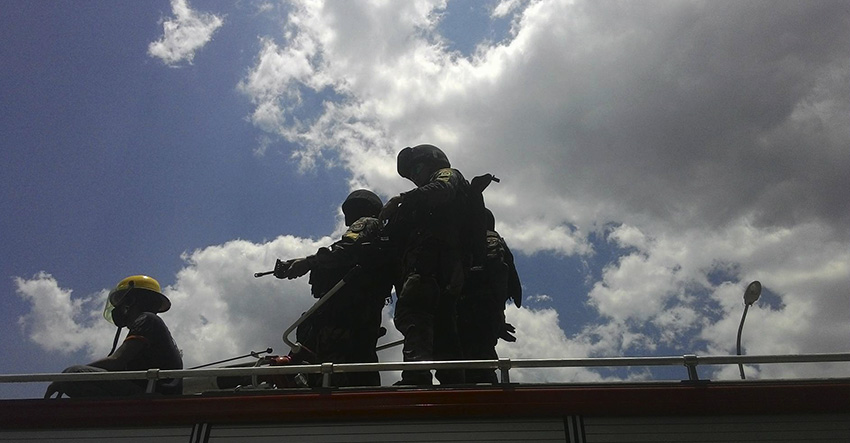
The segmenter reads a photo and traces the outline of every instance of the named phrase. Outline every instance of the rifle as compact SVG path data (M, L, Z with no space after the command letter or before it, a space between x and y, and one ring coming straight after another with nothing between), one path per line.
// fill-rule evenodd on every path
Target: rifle
M289 260L283 261L277 258L274 269L270 271L258 272L254 273L254 277L258 278L266 275L279 273L282 274L286 272L291 266L295 259L291 259Z

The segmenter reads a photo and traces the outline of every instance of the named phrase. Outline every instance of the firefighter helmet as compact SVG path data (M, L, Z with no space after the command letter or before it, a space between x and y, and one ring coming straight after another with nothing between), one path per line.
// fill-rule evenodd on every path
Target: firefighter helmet
M105 319L115 324L113 317L114 308L135 302L141 301L146 310L157 313L164 312L170 309L171 305L170 301L161 291L161 287L157 280L151 277L144 275L135 275L124 278L109 293L103 315Z
M342 208L345 218L345 225L349 226L361 217L378 217L383 205L381 199L374 192L364 189L361 189L351 192L343 203Z
M430 173L443 168L449 168L451 165L445 153L434 145L426 144L422 144L412 147L407 147L400 151L397 158L397 170L400 176L415 182L415 179L424 167Z

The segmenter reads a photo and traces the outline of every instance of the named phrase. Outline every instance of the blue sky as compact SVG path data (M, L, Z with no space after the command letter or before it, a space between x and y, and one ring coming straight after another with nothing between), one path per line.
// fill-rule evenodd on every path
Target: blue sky
M850 175L850 58L850 15L844 2L671 2L463 1L368 2L180 1L140 2L6 2L0 16L0 132L2 136L0 285L3 306L2 373L52 372L102 356L110 347L113 330L99 317L107 289L129 274L144 273L158 278L175 307L164 315L190 366L270 347L286 353L279 334L311 303L306 282L253 279L252 272L268 269L276 258L303 256L331 242L343 230L339 205L351 188L369 187L386 199L412 186L395 173L395 154L406 145L436 143L468 177L490 171L504 180L486 191L500 230L517 255L526 298L523 308L506 311L519 332L517 344L499 344L500 355L515 358L705 354L733 354L744 286L757 278L766 287L762 299L748 313L745 342L748 354L846 352L850 329ZM646 372L570 370L521 372L526 381L587 381L644 377ZM847 364L749 367L751 377L849 375ZM3 396L39 395L41 385L0 386ZM736 367L712 369L713 378L736 378ZM400 360L396 351L385 351L382 360ZM392 340L391 306L384 312ZM656 374L682 378L681 370Z

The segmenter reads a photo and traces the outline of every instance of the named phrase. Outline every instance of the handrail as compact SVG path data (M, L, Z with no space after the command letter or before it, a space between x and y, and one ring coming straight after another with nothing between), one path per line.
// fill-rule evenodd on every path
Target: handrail
M343 278L324 294L320 298L289 327L285 330L282 336L282 340L290 347L292 352L296 353L300 351L302 347L301 342L293 342L289 339L289 335L304 321L309 317L338 292L343 287L360 273L362 269L360 265L355 265L352 269L347 272Z
M153 385L152 380L187 377L201 377L287 375L302 373L324 374L372 371L388 371L432 369L497 369L502 373L501 383L510 383L509 369L532 368L572 368L646 366L685 366L688 371L688 379L692 381L700 380L696 373L696 366L731 364L821 363L826 362L850 362L850 352L842 353L798 354L790 355L698 356L694 355L647 357L562 358L558 359L512 359L410 362L398 362L300 365L170 370L150 369L146 371L130 371L74 373L0 374L0 383L29 383L33 382L119 380L145 379L149 381L149 387Z

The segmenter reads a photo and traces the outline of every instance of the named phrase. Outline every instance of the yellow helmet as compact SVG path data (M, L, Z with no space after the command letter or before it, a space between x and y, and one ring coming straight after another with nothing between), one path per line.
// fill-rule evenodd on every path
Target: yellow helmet
M169 299L161 293L161 287L157 280L149 276L143 275L134 275L125 278L118 283L109 293L103 315L106 320L114 324L112 313L115 308L129 302L140 300L150 307L151 311L158 313L167 311L171 306Z

